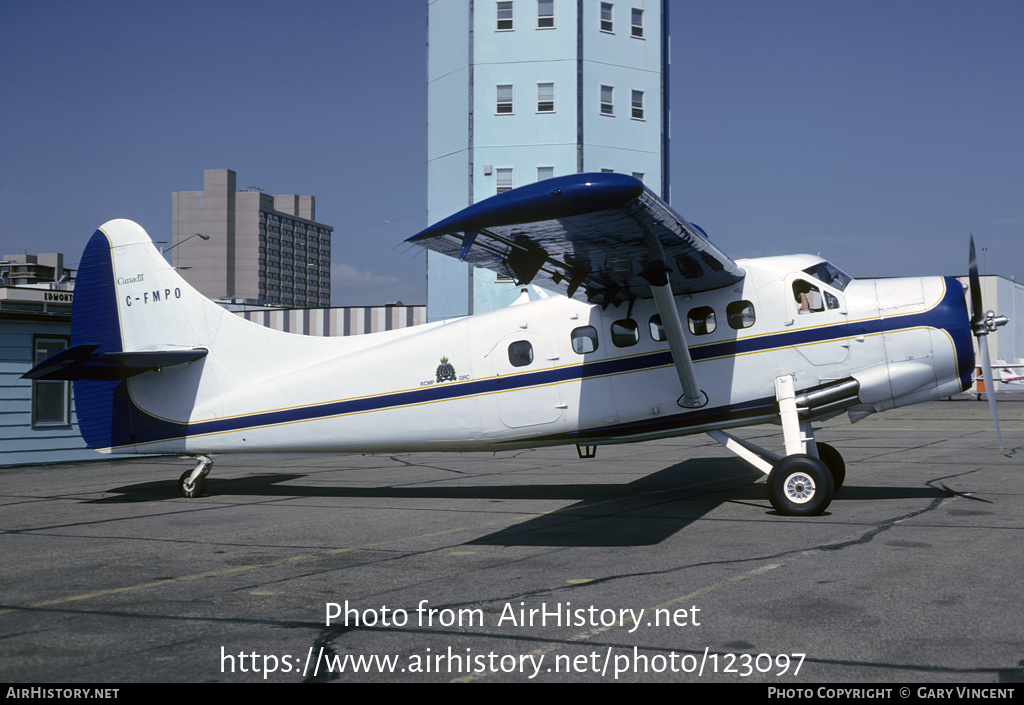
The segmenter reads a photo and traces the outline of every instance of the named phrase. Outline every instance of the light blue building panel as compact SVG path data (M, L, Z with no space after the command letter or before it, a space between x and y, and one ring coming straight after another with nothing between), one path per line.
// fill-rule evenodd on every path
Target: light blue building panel
M563 174L605 170L635 175L662 197L668 199L667 166L668 118L667 95L667 5L657 0L602 2L598 0L429 0L428 5L428 224L499 192ZM509 279L471 268L448 257L427 253L428 321L466 315L506 306L518 297L521 290Z
M36 362L66 346L70 337L69 316L36 315L13 313L0 313L0 466L5 466L104 459L101 455L87 448L79 432L74 407L74 396L69 382L35 382L21 378Z

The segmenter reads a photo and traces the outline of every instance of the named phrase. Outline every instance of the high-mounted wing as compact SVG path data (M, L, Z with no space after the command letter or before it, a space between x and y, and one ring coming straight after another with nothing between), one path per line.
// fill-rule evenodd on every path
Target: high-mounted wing
M710 290L735 283L743 278L743 271L709 241L705 233L679 216L637 179L616 173L585 173L559 177L517 188L481 201L407 239L430 249L509 276L520 286L532 282L567 295L606 306L628 300L651 297L651 278L667 272L672 291L677 294Z

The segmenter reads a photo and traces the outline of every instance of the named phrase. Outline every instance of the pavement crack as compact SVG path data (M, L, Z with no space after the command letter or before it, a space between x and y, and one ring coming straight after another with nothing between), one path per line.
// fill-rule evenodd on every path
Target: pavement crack
M831 551L838 551L854 545L862 545L870 542L877 536L888 531L897 524L933 511L949 500L959 497L989 502L965 493L955 491L947 487L942 481L971 474L980 470L977 468L963 472L932 479L924 483L929 487L942 491L943 496L934 498L929 504L922 508L888 520L873 528L856 538L835 543L818 546L816 550Z
M443 472L446 472L458 475L465 475L469 473L450 468L413 462L406 460L404 460L396 455L389 455L389 459L406 467L421 469L431 469Z

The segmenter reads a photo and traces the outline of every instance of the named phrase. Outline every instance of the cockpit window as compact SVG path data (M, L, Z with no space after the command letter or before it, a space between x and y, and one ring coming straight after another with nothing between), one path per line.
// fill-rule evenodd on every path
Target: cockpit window
M800 314L823 311L824 307L820 291L818 287L813 285L804 279L798 279L793 282L793 294Z
M844 291L846 287L852 280L852 278L828 262L822 262L818 264L803 270L806 273L822 282L831 286L840 291Z

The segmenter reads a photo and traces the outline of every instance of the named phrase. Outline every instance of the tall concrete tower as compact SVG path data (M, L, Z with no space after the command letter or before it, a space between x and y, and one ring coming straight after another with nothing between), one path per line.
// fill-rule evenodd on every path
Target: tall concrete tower
M560 175L592 171L612 171L635 175L656 193L668 200L668 67L667 0L428 0L428 222L435 222L467 206L508 189ZM428 317L430 321L482 312L509 305L520 293L509 280L435 253L428 253Z

